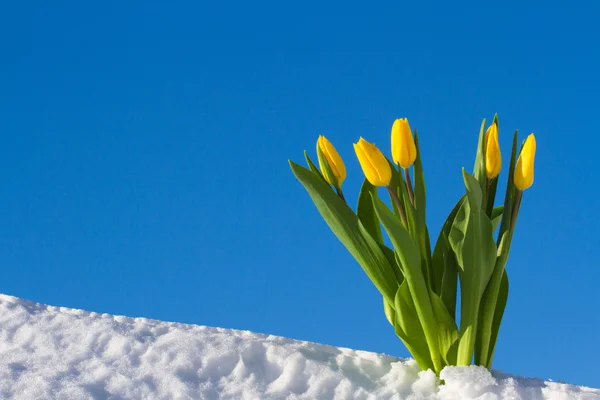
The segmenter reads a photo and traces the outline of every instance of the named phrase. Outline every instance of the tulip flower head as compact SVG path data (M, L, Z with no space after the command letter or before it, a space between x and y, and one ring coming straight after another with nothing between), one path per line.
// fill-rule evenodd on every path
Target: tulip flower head
M387 159L377 147L373 144L368 142L361 137L358 143L353 144L358 159L365 175L368 181L375 186L388 186L391 180L392 174L391 167Z
M321 135L318 139L317 144L317 151L319 166L325 180L330 184L339 189L346 177L346 168L344 162L335 148L328 139Z
M391 147L392 155L395 165L399 165L405 169L409 168L414 162L416 158L416 147L407 118L401 118L394 121L391 132Z
M502 162L500 148L498 140L498 127L495 121L487 130L485 136L485 160L486 174L489 179L497 178L501 169Z
M534 177L534 163L536 148L536 142L534 134L532 133L527 138L519 156L516 165L514 173L514 183L517 188L522 191L528 188L532 185Z

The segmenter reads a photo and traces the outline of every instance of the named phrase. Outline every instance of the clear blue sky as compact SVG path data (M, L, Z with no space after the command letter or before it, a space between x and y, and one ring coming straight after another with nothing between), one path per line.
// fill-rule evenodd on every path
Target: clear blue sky
M599 241L597 125L600 62L598 16L600 7L592 1L468 3L397 2L386 4L307 2L64 2L37 2L5 2L0 13L0 292L40 302L108 313L248 330L405 357L409 355L384 318L380 294L327 227L287 165L288 157L303 163L303 149L313 152L318 133L326 135L337 147L347 164L346 196L354 203L363 176L351 146L361 135L387 149L392 120L406 116L419 131L428 186L428 217L433 235L463 190L460 167L471 169L481 118L500 114L500 142L507 160L512 132L536 133L538 148L534 186L526 193L509 262L511 290L493 367L509 373L599 387L600 271L597 255Z

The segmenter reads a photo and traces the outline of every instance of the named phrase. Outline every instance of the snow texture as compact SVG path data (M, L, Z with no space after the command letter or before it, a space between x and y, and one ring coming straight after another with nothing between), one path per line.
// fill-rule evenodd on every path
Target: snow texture
M600 390L535 379L525 379L488 371L479 367L448 367L441 372L442 384L431 371L420 371L414 360L405 360L383 355L240 331L109 315L43 305L0 294L0 399L11 399L259 399L494 399L600 399Z

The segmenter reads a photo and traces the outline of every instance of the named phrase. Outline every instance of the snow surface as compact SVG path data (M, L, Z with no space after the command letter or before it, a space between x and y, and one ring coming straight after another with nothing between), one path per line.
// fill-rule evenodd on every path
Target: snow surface
M414 360L405 360L383 355L240 331L101 314L66 308L47 306L0 294L0 399L209 399L429 399L600 399L600 390L536 379L525 379L488 371L479 367L448 367L441 372L442 385L431 371L420 371Z

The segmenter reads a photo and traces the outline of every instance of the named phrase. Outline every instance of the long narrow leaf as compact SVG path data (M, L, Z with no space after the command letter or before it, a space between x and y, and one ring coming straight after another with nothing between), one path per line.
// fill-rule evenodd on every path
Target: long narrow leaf
M394 251L388 247L384 244L379 244L379 246L389 263L392 267L394 274L399 285L404 281L403 269L401 264L398 261Z
M454 207L444 223L440 232L433 252L432 261L432 280L433 278L432 290L440 296L451 316L455 318L456 303L458 282L458 271L455 256L447 239L456 215L466 198L464 194Z
M364 227L378 243L382 244L384 243L379 220L378 219L373 208L372 195L377 196L377 188L366 179L365 179L362 185L359 195L357 209L357 215Z
M414 136L417 155L414 164L414 170L415 214L417 239L420 249L423 267L426 271L426 276L429 286L433 287L433 277L430 240L426 222L426 190L424 174L418 136L417 132L415 129Z
M426 337L407 282L404 282L399 288L396 294L394 307L396 311L395 322L395 331L397 335L403 342L417 362L420 368L424 370L430 369L435 370L435 366L431 358L430 351Z
M443 359L447 365L456 365L458 345L460 336L455 321L438 295L430 291L430 296L435 316L438 326L438 335L440 350Z
M494 318L490 337L490 341L488 357L489 362L487 368L491 370L491 363L493 359L493 355L495 350L496 343L501 323L507 303L509 291L509 282L506 269L505 269L502 277L494 314Z
M497 258L492 277L484 293L481 306L481 316L478 324L477 343L475 354L475 364L482 365L491 368L495 344L504 308L499 303L507 300L501 298L501 293L503 285L502 281L507 278L504 270L508 257L510 247L511 237L510 227L515 198L516 189L513 182L514 170L516 163L517 151L518 131L516 131L513 137L511 156L509 164L509 171L501 224L498 236L498 245ZM502 313L496 316L496 311L502 308ZM506 282L506 297L508 293L508 282Z
M509 172L507 180L507 186L505 196L503 214L498 237L497 243L499 247L504 234L509 230L511 224L513 208L515 202L516 188L513 181L515 165L516 167L517 153L518 130L514 133L511 153L511 157L509 163ZM508 258L508 250L504 250L499 256L504 258Z
M442 281L441 291L439 295L452 317L456 320L456 303L457 305L459 267L454 253L451 249L451 247L448 236L444 236L442 239L446 243L445 246L448 251L445 251L443 255L444 271Z
M463 173L467 194L468 201L464 202L456 217L449 236L450 242L458 261L461 290L461 314L460 329L461 337L458 350L457 365L471 365L475 347L478 316L481 298L492 274L496 258L496 245L493 238L492 223L482 209L482 193L477 180L463 169Z
M477 180L479 182L481 191L485 193L486 181L487 177L485 167L485 128L486 119L483 119L480 129L480 131L477 148L475 163L473 175Z
M495 288L497 280L494 275L498 273L496 270L484 295L484 302L487 295L492 292L497 294L495 308L491 314L489 310L491 303L482 303L482 310L480 313L480 322L477 333L475 359L475 364L484 366L489 369L490 368L501 323L508 297L509 285L506 269L502 273L502 277L499 281L498 288ZM492 320L491 326L487 324L490 319Z
M502 219L503 215L504 206L498 206L492 210L490 218L492 221L493 230L495 231L500 223Z
M405 281L409 288L421 326L422 326L436 374L442 369L442 363L439 348L436 322L429 296L429 290L424 278L420 263L419 249L411 236L398 220L379 198L374 197L373 200L375 210L394 247L396 254L399 259L403 269Z
M334 192L329 185L314 173L307 169L290 161L292 171L305 188L325 221L335 235L344 245L361 266L367 275L381 293L388 301L393 303L399 283L390 264L375 239L373 239L354 213Z
M313 162L308 155L309 154L305 151L304 150L304 154L307 164L308 165L310 170L317 175L326 183L327 183L320 171Z
M382 296L384 308L384 313L389 323L390 323L394 328L396 324L395 321L395 316L396 312L393 305L383 297Z

